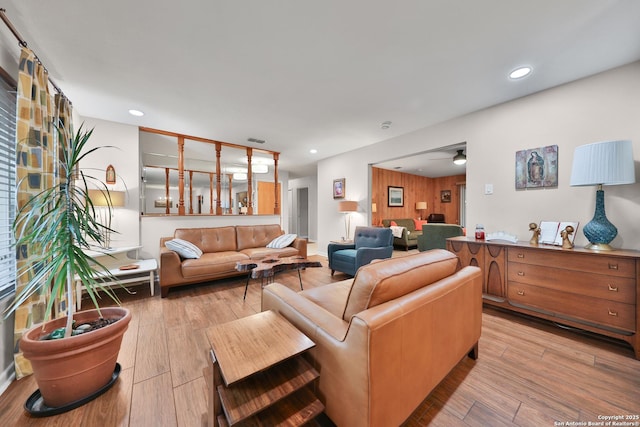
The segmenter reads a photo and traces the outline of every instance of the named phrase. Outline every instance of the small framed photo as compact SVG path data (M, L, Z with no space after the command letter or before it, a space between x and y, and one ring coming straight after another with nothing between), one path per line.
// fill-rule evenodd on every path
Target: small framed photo
M345 196L345 178L340 178L342 179L335 179L333 182L333 198L336 199L344 198Z
M163 198L158 199L154 200L154 207L157 208L166 208L167 206L172 209L172 200L171 198L167 199Z
M451 190L442 190L441 193L441 203L451 203Z
M404 191L403 187L388 186L388 207L404 207Z

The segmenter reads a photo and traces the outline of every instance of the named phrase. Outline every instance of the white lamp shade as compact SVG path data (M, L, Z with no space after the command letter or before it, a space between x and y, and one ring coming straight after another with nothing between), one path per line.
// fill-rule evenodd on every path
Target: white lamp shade
M426 210L427 208L427 202L417 202L416 205L416 210Z
M575 148L570 184L572 186L615 185L630 184L635 182L635 172L632 142L627 140L599 142L580 146Z

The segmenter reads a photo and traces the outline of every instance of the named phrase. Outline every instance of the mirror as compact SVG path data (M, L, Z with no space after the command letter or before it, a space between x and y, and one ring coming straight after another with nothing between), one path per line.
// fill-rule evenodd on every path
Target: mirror
M142 188L141 193L142 200L141 207L143 215L180 215L182 210L184 215L209 215L280 214L280 195L275 195L275 158L278 154L255 149L251 149L251 175L249 171L248 157L246 148L229 144L186 137L150 130L140 129L140 135ZM179 174L180 165L179 144L183 140L182 162L184 172L181 178ZM220 156L220 172L216 169L218 147Z

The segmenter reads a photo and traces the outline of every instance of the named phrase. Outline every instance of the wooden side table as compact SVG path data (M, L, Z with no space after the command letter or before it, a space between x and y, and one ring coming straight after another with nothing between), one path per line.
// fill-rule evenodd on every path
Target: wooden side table
M212 348L208 353L209 365L204 371L209 397L207 420L209 426L256 425L300 426L308 422L324 411L324 406L314 394L310 384L320 376L317 371L301 357L302 353L316 345L279 314L273 311L267 311L209 328L207 334Z

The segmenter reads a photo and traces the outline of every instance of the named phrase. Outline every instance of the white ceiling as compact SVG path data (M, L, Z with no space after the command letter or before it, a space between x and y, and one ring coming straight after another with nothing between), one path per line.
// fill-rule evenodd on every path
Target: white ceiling
M422 0L280 1L128 0L92 1L70 0L11 0L5 8L14 25L47 66L54 81L63 89L81 115L182 133L282 152L279 165L293 177L313 174L317 160L404 134L439 122L593 74L640 59L640 1L632 0ZM535 69L530 78L510 82L506 73L525 63ZM140 119L126 113L133 107L147 113ZM247 143L248 137L266 140L264 146ZM381 130L381 122L392 121L391 129Z

